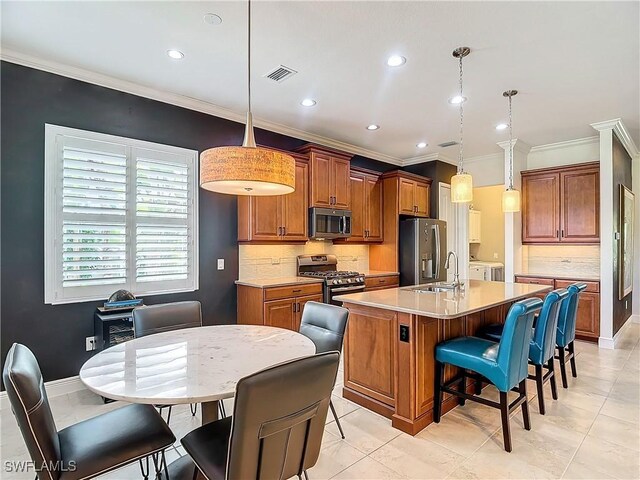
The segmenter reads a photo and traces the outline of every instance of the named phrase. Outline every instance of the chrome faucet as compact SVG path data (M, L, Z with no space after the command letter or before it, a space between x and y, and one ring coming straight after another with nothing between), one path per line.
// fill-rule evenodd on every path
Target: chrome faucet
M448 252L448 253L445 265L445 268L448 269L450 268L450 260L451 256L453 256L455 260L455 266L453 286L454 288L459 289L462 285L459 280L459 270L458 257L456 253L452 251Z

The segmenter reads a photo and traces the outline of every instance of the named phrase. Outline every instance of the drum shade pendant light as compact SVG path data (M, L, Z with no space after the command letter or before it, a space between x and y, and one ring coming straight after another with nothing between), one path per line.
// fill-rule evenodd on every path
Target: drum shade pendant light
M517 90L510 90L503 92L503 97L508 97L509 113L509 125L508 123L509 131L509 184L507 188L503 193L502 198L502 208L503 212L519 212L521 200L520 197L520 192L513 187L513 158L512 123L512 97L518 93Z
M463 107L464 103L463 88L463 58L470 53L469 47L459 47L453 51L453 56L459 59L459 96L463 100L459 102L460 122L459 162L457 172L451 179L451 201L454 203L467 203L472 201L473 197L473 187L471 174L464 172L463 166Z
M295 161L293 157L279 151L257 147L255 142L251 109L251 0L248 4L248 63L247 67L248 107L244 138L242 146L228 146L212 148L203 151L200 156L200 186L204 189L224 194L261 196L270 195L282 195L291 193L295 191Z

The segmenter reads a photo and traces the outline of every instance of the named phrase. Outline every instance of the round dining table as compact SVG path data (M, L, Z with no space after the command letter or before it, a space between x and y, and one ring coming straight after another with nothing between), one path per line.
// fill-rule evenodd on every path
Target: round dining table
M310 339L297 332L273 327L248 325L221 325L190 328L159 333L134 339L111 347L96 354L83 365L79 375L82 382L92 391L106 398L133 403L173 405L179 404L202 403L202 424L218 419L218 401L234 396L237 382L242 378L274 365L301 357L315 354L315 346Z

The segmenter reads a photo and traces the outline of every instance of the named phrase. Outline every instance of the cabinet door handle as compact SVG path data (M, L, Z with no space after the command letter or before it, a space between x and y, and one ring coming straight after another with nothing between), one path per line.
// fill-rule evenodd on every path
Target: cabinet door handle
M301 312L301 308L300 303L297 303L297 311L300 312Z
M285 236L286 234L286 227L282 227L282 235Z
M282 227L278 227L278 236L281 236L282 234Z
M562 229L561 232L561 237L564 238L564 229Z
M556 232L556 237L559 238L560 238L560 233L558 229Z

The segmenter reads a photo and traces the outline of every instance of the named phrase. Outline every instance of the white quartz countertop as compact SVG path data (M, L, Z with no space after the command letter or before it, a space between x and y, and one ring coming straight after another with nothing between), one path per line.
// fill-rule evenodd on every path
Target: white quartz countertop
M239 285L261 288L293 285L317 283L322 283L325 281L321 278L303 277L292 276L294 277L263 278L259 279L236 280L235 284Z
M413 290L417 286L387 289L368 292L336 296L334 299L342 302L442 319L449 319L456 318L509 302L516 301L550 289L550 286L471 280L464 280L465 285L463 290L458 292L451 291L441 292L418 292Z
M388 271L370 270L366 270L359 272L361 273L366 277L374 277L391 276L395 276L399 275L399 272Z

